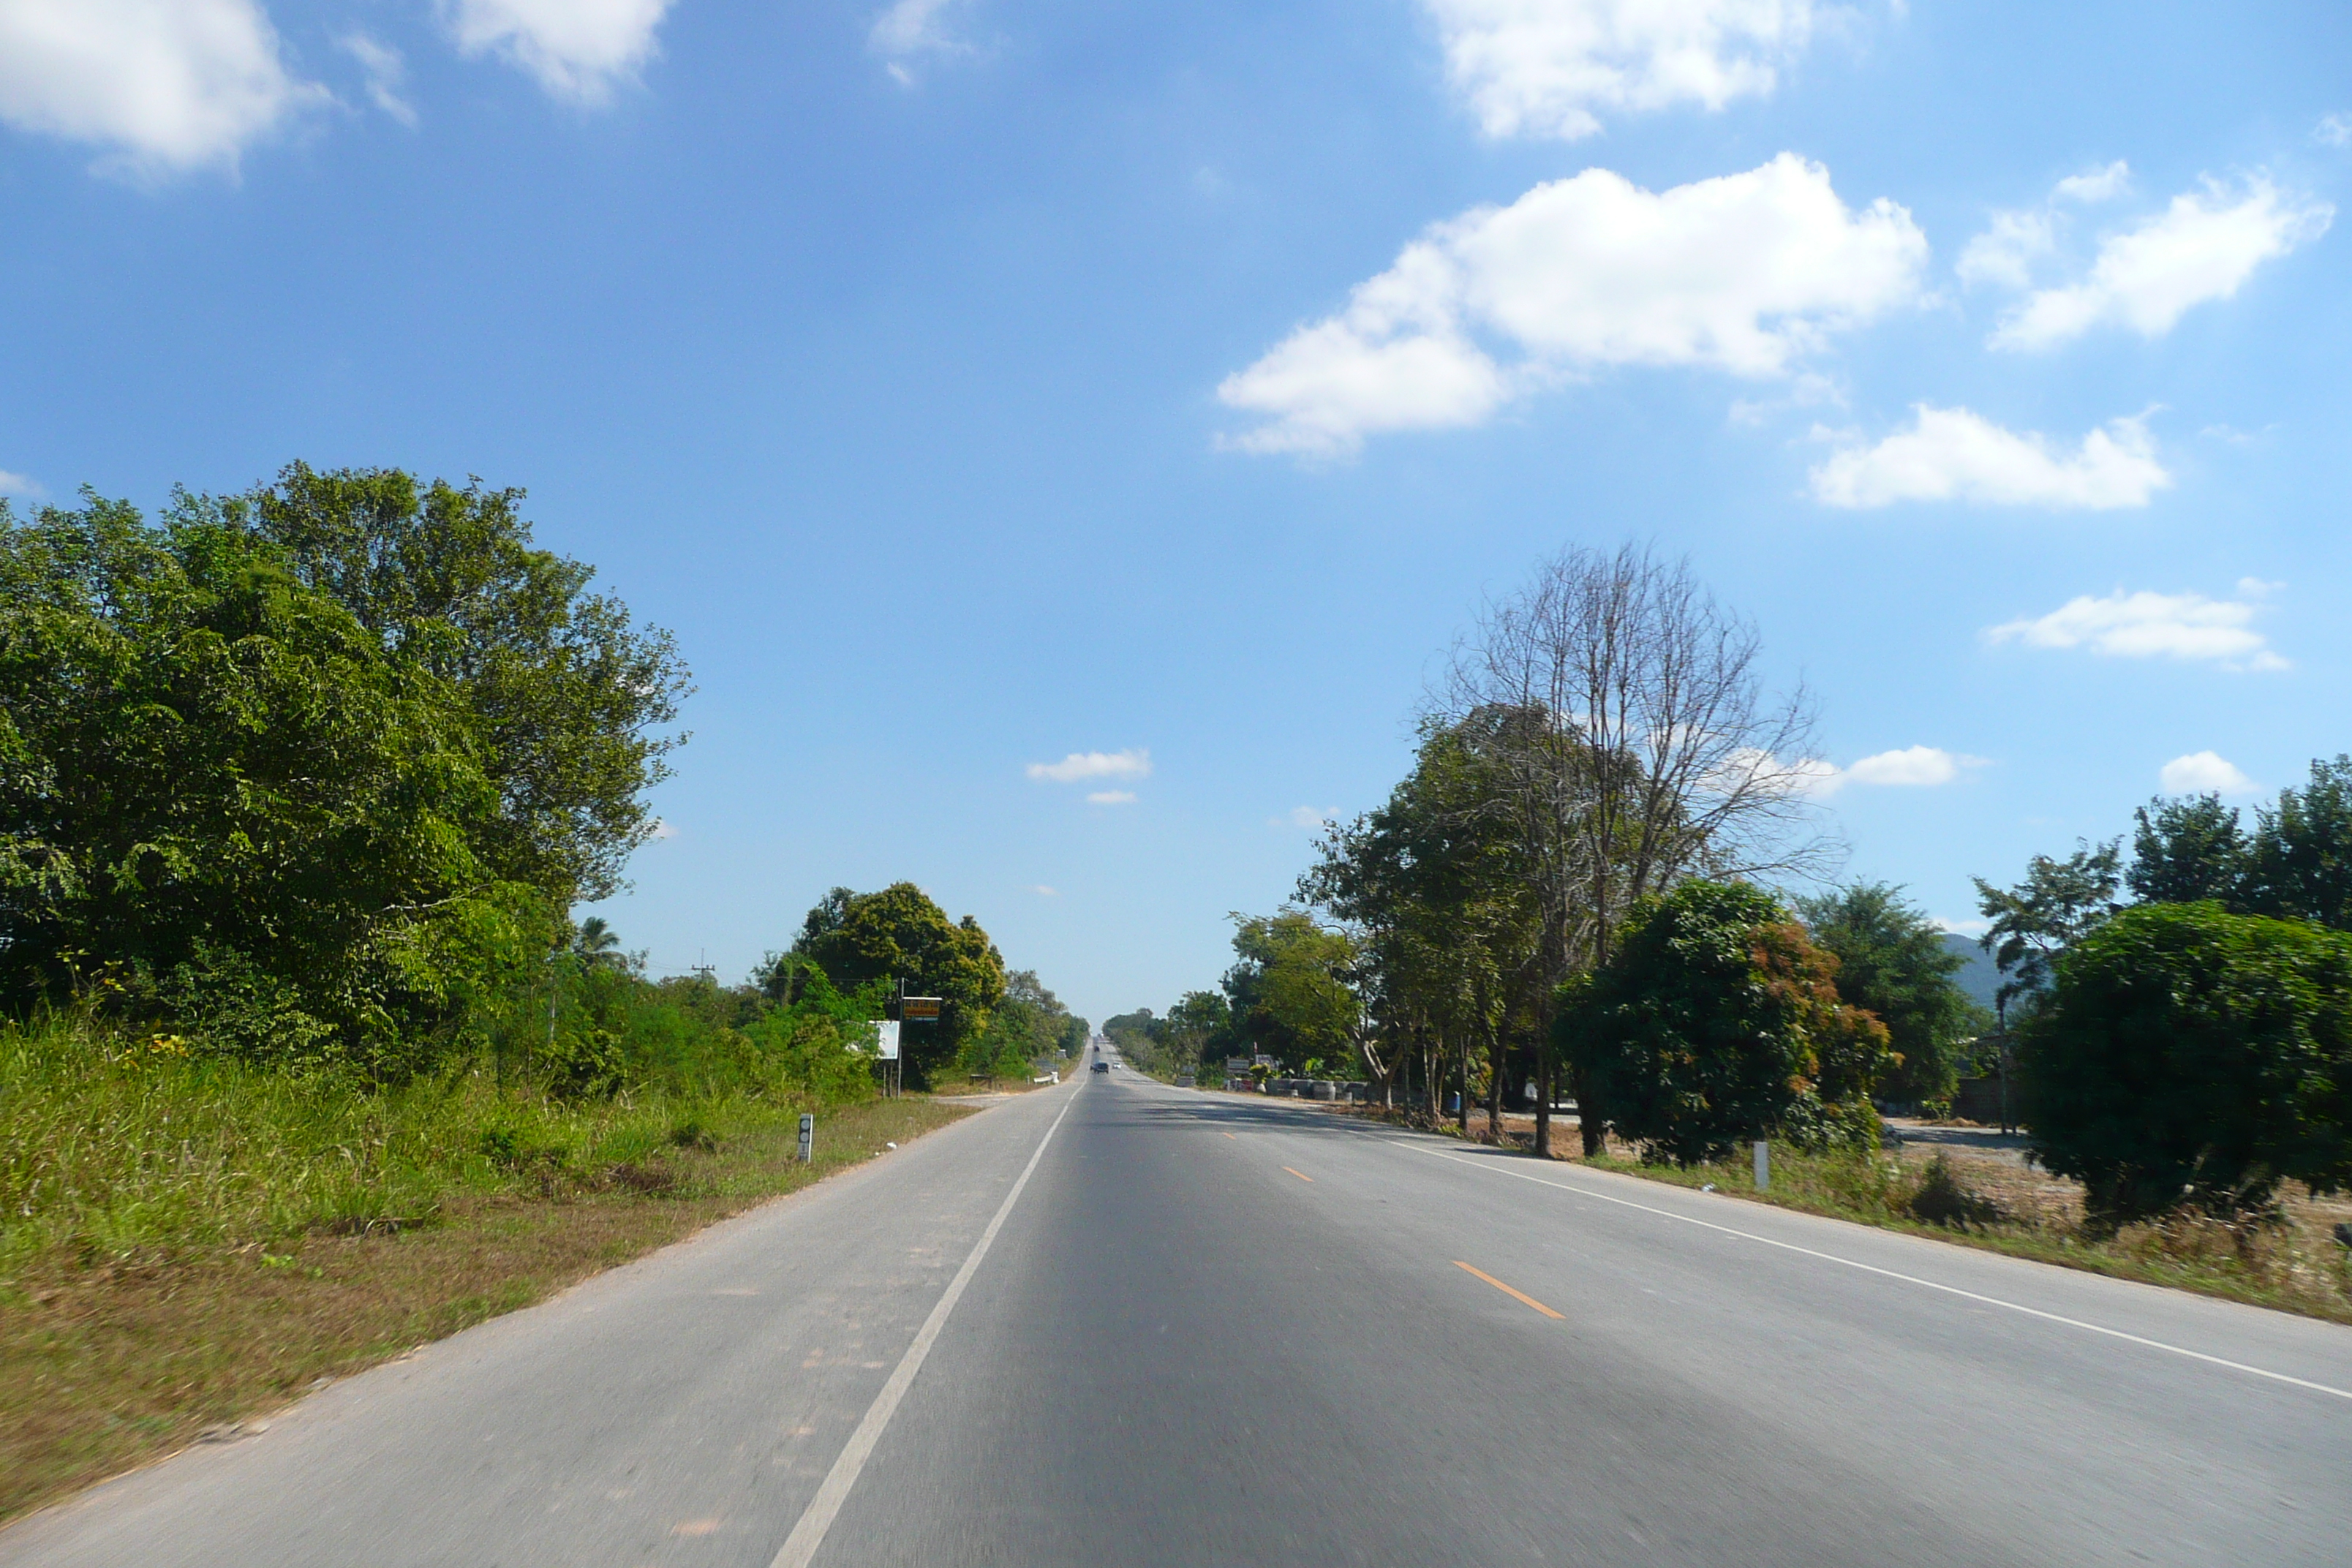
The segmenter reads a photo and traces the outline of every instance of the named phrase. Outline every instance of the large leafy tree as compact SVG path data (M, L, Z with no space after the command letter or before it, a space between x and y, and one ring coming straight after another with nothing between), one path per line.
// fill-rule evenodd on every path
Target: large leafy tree
M2057 963L2051 995L2024 1030L2020 1051L2026 1122L2046 1168L2082 1180L2089 1215L2106 1226L2161 1214L2185 1202L2224 1215L2267 1209L2282 1178L2299 1179L2324 1192L2352 1184L2352 937L2303 922L2236 915L2212 903L2141 905L2082 937Z
M20 521L0 502L0 985L16 1006L76 984L135 1006L174 1008L226 1042L256 1051L356 1054L384 1071L413 1064L446 1045L487 963L518 961L516 917L553 940L551 906L506 879L484 846L495 837L500 804L472 711L455 682L302 580L275 544L198 513L150 528L129 505L89 498L80 509L48 508Z
M2063 860L2038 855L2030 859L2025 881L2006 890L1975 878L1980 910L1990 923L1981 943L1993 956L2004 978L1996 997L2003 1012L2019 998L2035 996L2049 984L2058 955L2114 915L2122 906L2115 900L2120 879L2120 841L2094 846L2085 842Z
M1406 1051L1418 1047L1428 1062L1452 1061L1464 1093L1459 1118L1467 1128L1472 1057L1483 1057L1490 1095L1499 1096L1511 1015L1532 1015L1527 993L1549 973L1537 895L1524 870L1520 826L1498 786L1493 750L1515 721L1510 711L1492 709L1426 729L1412 771L1381 807L1326 835L1317 865L1300 880L1301 897L1328 908L1360 934L1370 1005L1385 1037L1383 1049L1368 1052L1370 1067L1385 1079ZM1489 1102L1490 1127L1499 1117L1499 1098ZM1434 1076L1424 1066L1424 1083L1434 1100Z
M2241 826L2239 811L2224 805L2217 795L2209 794L2171 799L2158 798L2135 811L2134 856L2123 877L2134 896L2148 902L2186 902L2213 900L2242 910L2252 890L2253 844Z
M802 964L814 964L842 991L851 991L877 979L901 984L907 994L942 997L942 1016L937 1026L911 1025L904 1031L902 1049L909 1078L919 1085L985 1030L992 1012L1007 992L1008 975L998 950L971 915L952 921L937 903L912 882L899 882L876 892L861 894L838 887L811 910L790 952L769 960L755 978L763 990L783 1000L793 995L792 973Z
M1638 907L1609 963L1563 987L1559 1043L1592 1078L1610 1109L1612 1127L1652 1155L1686 1164L1721 1156L1740 1141L1779 1131L1808 1142L1875 1142L1876 1121L1868 1103L1877 1076L1892 1064L1885 1028L1867 1013L1842 1003L1833 983L1838 964L1772 896L1746 884L1692 879Z
M1739 878L1811 868L1829 847L1811 827L1811 718L1807 694L1767 695L1760 681L1760 641L1751 624L1718 604L1684 563L1628 544L1611 554L1574 546L1544 562L1519 593L1492 605L1456 650L1433 717L1453 724L1489 714L1487 809L1509 826L1535 913L1537 964L1525 993L1539 1087L1536 1149L1549 1152L1551 1069L1546 1025L1558 981L1609 961L1620 924L1641 900L1693 874ZM1587 1152L1596 1151L1601 1131L1591 1085L1576 1084Z
M1902 898L1900 889L1883 883L1857 883L1797 902L1814 941L1838 959L1836 987L1841 998L1874 1015L1885 1026L1900 1064L1887 1074L1883 1087L1888 1097L1921 1103L1948 1102L1958 1084L1960 1043L1990 1022L1952 978L1967 962L1946 944L1940 928L1919 908Z
M475 732L478 763L495 791L497 812L473 837L477 854L501 878L539 887L559 900L594 901L614 891L625 860L655 827L645 792L668 774L665 756L683 738L667 733L688 679L669 632L635 625L618 599L591 591L593 568L535 545L520 489L453 485L384 468L318 471L297 462L271 485L229 499L180 498L178 521L218 523L267 542L298 581L343 606L390 657L437 678L459 694Z
M1339 1065L1352 1058L1363 1038L1364 1011L1352 981L1360 954L1355 942L1344 931L1324 927L1303 910L1286 910L1268 917L1234 916L1236 963L1227 972L1224 985L1234 1030L1258 1050L1297 1068L1312 1060Z
M2253 905L2263 913L2315 921L2340 930L2352 929L2352 755L2340 755L2333 761L2314 761L2309 780L2302 788L2283 788L2275 806L2260 810L2251 854Z

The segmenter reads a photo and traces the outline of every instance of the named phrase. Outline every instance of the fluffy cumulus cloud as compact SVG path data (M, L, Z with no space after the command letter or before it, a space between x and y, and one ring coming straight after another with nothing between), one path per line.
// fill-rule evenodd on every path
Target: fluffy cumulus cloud
M2199 304L2231 298L2262 263L2285 255L2326 231L2335 209L2325 202L2283 191L2263 175L2234 184L2209 180L2199 189L2175 196L2164 210L2101 240L2086 275L2074 282L2033 290L2004 317L1990 341L1996 349L2047 349L2104 326L2119 326L2152 338L2168 331L2184 313ZM2054 249L2047 215L2005 214L1963 251L1962 278L2024 289L2037 259Z
M47 493L42 487L27 476L5 470L0 470L0 495L22 499L40 499Z
M1029 779L1047 782L1070 783L1098 779L1137 780L1150 775L1151 766L1149 750L1138 748L1113 752L1072 752L1057 763L1028 764L1025 771Z
M1706 783L1706 790L1718 794L1738 785L1788 796L1826 801L1849 786L1926 787L1953 783L1968 771L1989 764L1984 759L1922 744L1866 756L1843 768L1815 756L1787 761L1761 749L1747 748L1732 753Z
M2072 450L2055 447L2040 434L2011 432L1963 407L1939 408L1923 404L1916 406L1913 425L1874 444L1849 443L1810 472L1811 494L1825 505L1853 509L1878 508L1897 502L1959 500L1998 505L2027 505L2072 510L2103 510L2147 505L2153 492L2171 485L2140 419L2119 419L2091 432Z
M1753 378L1780 377L1837 331L1916 299L1927 244L1906 211L1883 199L1858 211L1838 198L1825 168L1786 153L1758 169L1652 193L1601 168L1538 186L1506 208L1482 207L1431 227L1384 272L1356 288L1342 312L1302 327L1218 390L1226 405L1266 420L1232 443L1255 451L1344 455L1378 432L1476 425L1511 399L1569 376L1619 365L1700 366Z
M1106 790L1089 793L1086 797L1087 803L1101 805L1133 804L1139 797L1131 791Z
M108 147L110 167L147 175L210 166L233 167L242 152L307 109L330 101L326 89L289 73L276 33L257 0L0 0L0 118L19 129Z
M1771 92L1780 68L1805 47L1814 22L1813 0L1424 0L1442 37L1451 77L1488 134L1579 138L1601 129L1600 115L1693 104L1717 110L1736 99Z
M656 32L673 0L443 0L444 15L461 52L472 56L493 54L506 58L535 77L550 94L590 106L605 101L617 83L632 79L656 49Z
M2163 765L2158 777L2162 792L2170 795L2210 794L2242 795L2256 793L2260 787L2243 772L2210 749L2176 758Z
M1850 785L1896 787L1930 787L1954 783L1969 770L1987 765L1986 760L1923 744L1866 756L1842 769L1821 762L1811 764L1807 793L1825 798Z
M2118 590L2105 597L2079 596L2043 616L2020 619L1987 629L1988 641L2050 649L2085 648L2102 656L2211 662L2234 670L2278 670L2288 667L2252 624L2263 607L2261 601L2275 585L2249 579L2242 581L2235 599L2215 599L2194 593L2171 595Z

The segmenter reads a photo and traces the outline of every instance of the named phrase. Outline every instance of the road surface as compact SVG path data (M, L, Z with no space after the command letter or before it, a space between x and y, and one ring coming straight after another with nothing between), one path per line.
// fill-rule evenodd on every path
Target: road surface
M1347 1121L1291 1103L1169 1089L1120 1069L1024 1096L563 1295L322 1391L247 1439L197 1448L0 1532L0 1565L787 1564L2342 1564L2352 1561L2352 1331Z

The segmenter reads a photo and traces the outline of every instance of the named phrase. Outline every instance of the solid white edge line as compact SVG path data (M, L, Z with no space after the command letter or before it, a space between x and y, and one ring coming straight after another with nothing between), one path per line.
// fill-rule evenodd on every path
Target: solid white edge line
M1047 1130L1022 1173L871 1405L772 1563L772 1568L807 1568L950 1316L1008 1217L1054 1135L1075 1104L1075 1092Z
M1581 1196L1617 1205L1991 1306L2269 1380L2352 1401L2352 1392L2233 1361L1854 1260L1591 1190L1397 1140L1390 1140L1395 1145L1454 1163L1527 1180Z

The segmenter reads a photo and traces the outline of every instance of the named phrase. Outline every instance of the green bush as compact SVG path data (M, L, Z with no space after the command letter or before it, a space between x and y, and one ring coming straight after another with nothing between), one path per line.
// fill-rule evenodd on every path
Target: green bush
M2063 955L2050 996L2022 1034L2018 1053L2024 1121L2045 1167L2084 1182L2086 1214L2106 1230L2188 1205L2219 1216L2264 1211L2284 1178L2332 1192L2352 1182L2352 937L2307 923L2231 913L2217 902L2141 905L2115 917Z
M1807 1149L1875 1147L1877 1121L1867 1100L1877 1073L1891 1064L1885 1028L1871 1016L1840 1003L1833 984L1836 960L1815 945L1779 900L1754 887L1694 879L1637 909L1610 962L1584 984L1562 989L1555 1044L1586 1073L1587 1096L1617 1133L1643 1146L1646 1156L1688 1165L1725 1155L1738 1142L1778 1131Z

